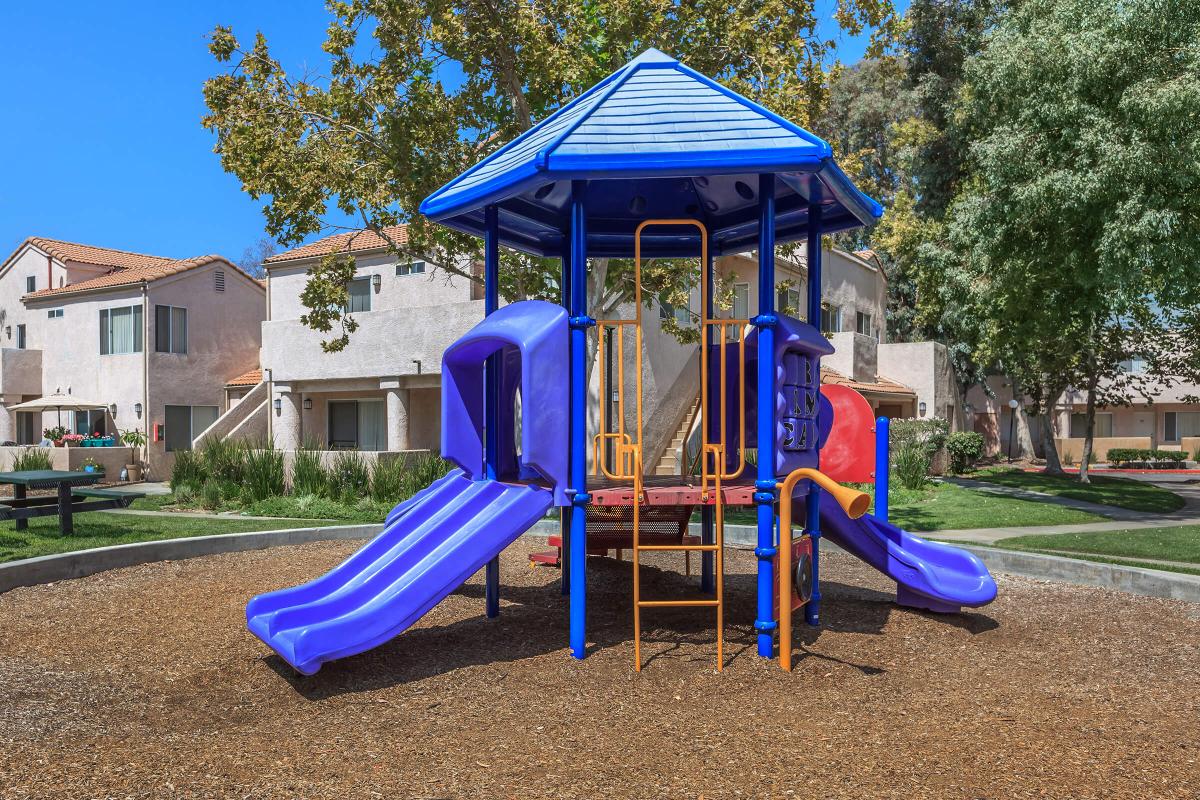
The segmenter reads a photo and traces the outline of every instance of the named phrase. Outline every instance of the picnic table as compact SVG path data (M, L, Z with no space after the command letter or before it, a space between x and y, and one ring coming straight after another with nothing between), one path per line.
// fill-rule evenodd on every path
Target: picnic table
M54 470L32 470L0 473L0 485L8 484L13 486L13 498L0 504L0 520L15 520L16 530L27 530L29 518L58 515L61 535L73 534L73 513L103 510L126 507L143 494L103 489L85 488L99 481L101 474L93 472ZM56 496L28 497L29 489L56 489Z

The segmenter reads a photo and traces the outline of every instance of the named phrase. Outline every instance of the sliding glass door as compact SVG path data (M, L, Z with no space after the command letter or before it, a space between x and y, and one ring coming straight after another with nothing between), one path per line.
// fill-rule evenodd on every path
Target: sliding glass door
M328 400L328 441L331 449L350 449L364 451L382 451L386 449L386 418L383 400Z

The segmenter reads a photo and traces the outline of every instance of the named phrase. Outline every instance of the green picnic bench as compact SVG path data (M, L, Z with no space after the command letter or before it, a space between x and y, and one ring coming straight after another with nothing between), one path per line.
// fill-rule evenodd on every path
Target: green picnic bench
M29 518L55 515L59 516L59 528L62 535L73 534L73 513L105 510L128 507L136 498L145 497L143 493L88 487L100 479L99 473L55 470L35 470L28 471L0 473L0 484L10 484L13 488L13 497L0 505L0 520L14 520L17 531L27 529ZM54 496L27 496L30 489L57 489Z

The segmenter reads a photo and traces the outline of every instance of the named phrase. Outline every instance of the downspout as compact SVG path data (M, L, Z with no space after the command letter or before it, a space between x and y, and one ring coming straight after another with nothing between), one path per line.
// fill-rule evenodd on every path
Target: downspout
M148 283L142 282L143 324L143 430L146 435L146 443L145 463L143 467L143 480L147 479L149 471L150 423L151 411L149 387L149 318Z
M264 330L260 326L260 375L262 380L268 383L267 398L267 419L268 423L266 435L268 442L274 444L274 417L272 400L274 395L273 380L268 379L273 376L264 368L262 355L263 351ZM270 322L272 318L271 287L269 271L264 264L265 293L266 309L265 322ZM300 417L303 421L303 409ZM300 431L303 435L303 426Z
M53 288L52 273L53 261L53 257L47 254L47 288Z

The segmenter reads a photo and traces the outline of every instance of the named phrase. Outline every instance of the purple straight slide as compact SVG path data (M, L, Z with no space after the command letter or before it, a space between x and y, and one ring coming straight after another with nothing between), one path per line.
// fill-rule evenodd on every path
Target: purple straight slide
M324 662L364 652L399 635L545 515L554 500L552 491L534 486L507 484L492 480L472 480L456 469L390 513L386 528L364 547L328 573L308 583L256 596L246 607L248 628L299 672L313 675Z
M967 551L920 538L868 514L856 520L850 519L839 505L826 497L820 504L820 520L822 536L885 574L898 583L897 602L902 605L944 613L958 612L962 606L976 607L990 603L996 596L998 587L981 560Z

